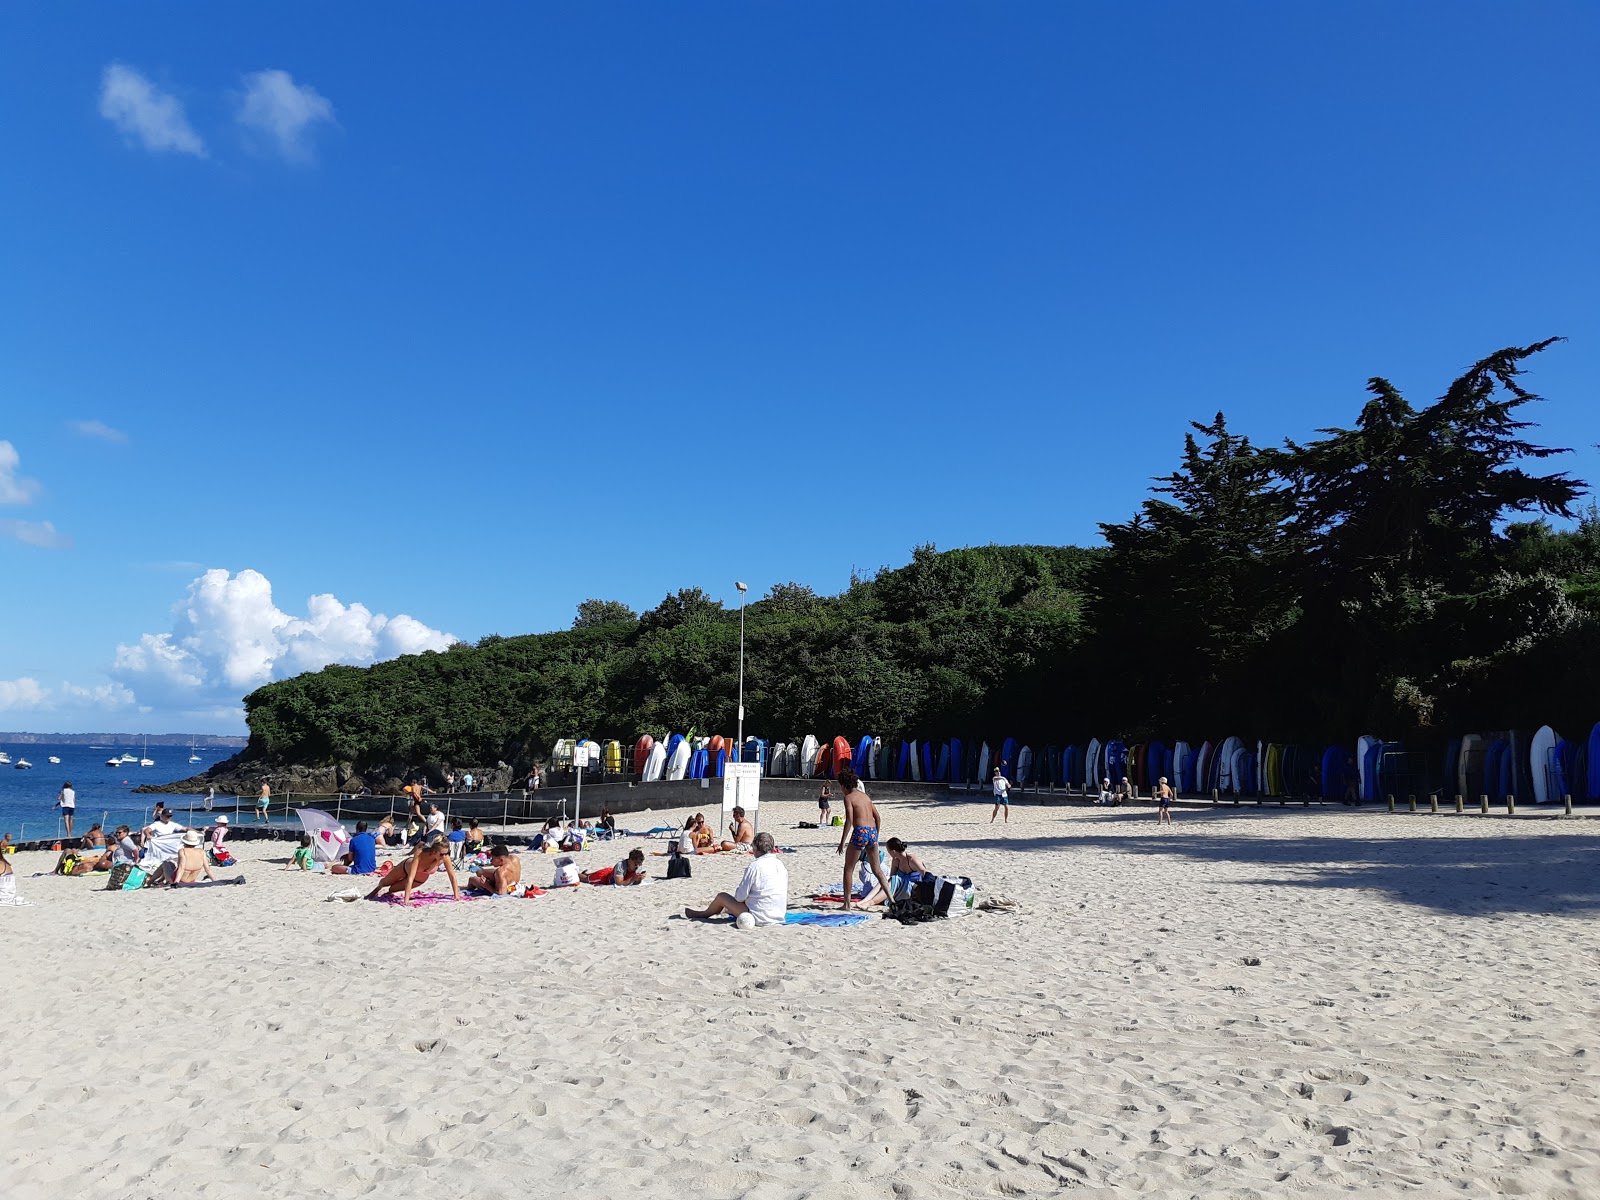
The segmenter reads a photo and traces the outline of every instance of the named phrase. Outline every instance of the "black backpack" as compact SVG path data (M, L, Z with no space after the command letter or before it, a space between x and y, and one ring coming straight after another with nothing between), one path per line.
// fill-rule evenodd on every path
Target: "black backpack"
M692 875L689 859L685 856L675 854L670 858L667 868L667 879L688 878Z

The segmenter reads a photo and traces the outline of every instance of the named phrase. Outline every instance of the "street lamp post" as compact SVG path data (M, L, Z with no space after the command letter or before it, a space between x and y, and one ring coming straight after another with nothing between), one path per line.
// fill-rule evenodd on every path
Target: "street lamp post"
M744 742L742 729L745 712L743 696L744 692L744 623L747 586L744 582L735 582L740 595L740 637L736 753L735 761L743 761L742 757Z

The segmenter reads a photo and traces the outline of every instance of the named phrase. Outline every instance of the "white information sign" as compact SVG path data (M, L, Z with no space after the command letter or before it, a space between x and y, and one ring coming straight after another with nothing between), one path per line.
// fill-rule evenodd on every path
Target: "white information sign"
M583 768L590 764L590 749L588 745L580 743L574 747L572 754L572 763L575 768Z
M733 807L742 806L757 832L760 828L759 811L761 768L760 763L726 763L724 767L722 805L722 822L725 829L731 824Z

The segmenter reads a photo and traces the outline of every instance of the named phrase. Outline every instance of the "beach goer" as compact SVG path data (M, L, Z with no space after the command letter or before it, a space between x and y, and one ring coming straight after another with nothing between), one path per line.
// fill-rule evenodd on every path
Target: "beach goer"
M999 767L995 767L991 780L994 799L994 804L991 816L991 824L1003 809L1005 814L1005 823L1009 823L1009 792L1011 785Z
M176 858L181 847L182 826L173 821L165 809L161 807L156 814L156 819L144 829L142 839L142 852L139 865L151 873Z
M475 780L471 772L464 772L462 776L462 787L464 792L472 792L475 788Z
M8 856L9 844L0 849L0 906L13 907L32 906L30 902L19 897L16 892L16 876Z
M203 804L204 810L208 811L212 810L215 798L215 787L208 787L208 791L203 799Z
M614 837L616 832L616 821L614 816L610 813L608 808L602 806L598 823L599 827L605 830L607 835Z
M539 768L536 766L530 770L526 783L526 790L537 790L541 787L542 781L542 776Z
M786 917L788 881L786 869L774 853L775 843L771 834L764 831L755 836L752 847L755 857L748 865L734 893L720 893L703 909L685 908L685 916L692 919L707 919L726 914L734 919L748 911L759 925L783 925Z
M819 826L827 826L831 824L831 807L832 795L830 785L824 781L819 794L818 801L819 814L818 819Z
M132 834L130 827L125 824L120 826L113 832L113 865L133 865L138 862L140 855L139 847Z
M76 804L76 794L71 781L65 781L58 793L55 806L61 810L65 831L65 836L70 839L74 833L74 824Z
M446 821L444 814L436 804L429 803L425 824L426 834L443 833Z
M83 843L85 847L98 848L104 847L107 843L107 838L99 822L95 822L84 836Z
M321 869L321 864L315 860L312 847L312 840L309 834L302 834L290 861L285 866L284 870L317 871Z
M753 824L747 819L745 809L741 806L737 806L732 809L732 820L729 827L731 839L721 842L722 851L732 851L741 846L749 846L754 838Z
M187 830L182 837L182 845L176 858L171 865L171 883L175 885L193 884L199 881L202 876L209 881L214 879L202 845L202 835L196 830Z
M1130 796L1130 783L1127 777L1123 777L1113 790L1111 803L1115 806L1122 806Z
M13 849L10 832L5 832L0 838L0 854L9 854L13 852Z
M51 873L70 876L82 876L98 871L109 870L113 863L114 853L102 847L73 848L69 847L61 852Z
M366 821L357 821L356 832L351 838L346 851L338 862L330 865L330 873L337 874L369 875L377 873L376 852L379 840L370 832Z
M473 818L466 832L463 853L470 855L474 855L481 851L487 840L477 821Z
M264 779L261 784L256 806L257 814L264 822L269 821L269 812L271 796L270 784Z
M467 837L462 819L456 816L450 820L451 828L446 840L450 843L452 858L459 864L463 859Z
M481 869L470 877L467 883L468 890L485 892L495 895L509 894L521 880L521 861L503 844L497 843L489 849L490 865Z
M877 848L881 829L881 816L869 796L860 789L860 781L852 769L844 768L838 772L837 779L843 790L844 824L838 851L845 854L843 878L843 908L850 912L853 892L852 880L858 861L865 859L869 862L879 887L892 896L890 885L884 873Z
M454 793L456 786L456 777L454 771L446 772L445 779L445 787L447 793Z
M626 858L611 866L580 874L580 881L593 885L635 886L644 883L648 877L645 867L645 856L643 850L636 848L630 852Z
M714 852L715 840L714 832L707 822L703 813L696 813L694 817L695 843L697 853Z
M215 819L211 833L209 850L211 861L218 865L232 865L235 861L224 844L230 829L229 819L226 814L219 814Z
M880 888L875 889L861 902L864 907L884 903L893 898L904 884L920 880L926 869L920 858L911 852L907 843L900 839L891 837L882 842L888 852L890 860L890 891L886 893Z
M1165 777L1160 777L1154 792L1154 797L1157 803L1157 811L1158 824L1172 824L1170 807L1173 797L1173 791Z
M1109 776L1102 779L1096 803L1100 805L1110 805L1113 801L1113 795Z
M417 885L423 883L441 866L450 880L453 899L460 900L460 887L449 857L448 843L442 833L428 836L406 860L391 867L366 899L376 899L383 893L404 892L404 905L411 905L411 896Z
M387 848L391 846L390 838L396 837L395 824L392 816L385 816L379 823L375 837L377 846Z

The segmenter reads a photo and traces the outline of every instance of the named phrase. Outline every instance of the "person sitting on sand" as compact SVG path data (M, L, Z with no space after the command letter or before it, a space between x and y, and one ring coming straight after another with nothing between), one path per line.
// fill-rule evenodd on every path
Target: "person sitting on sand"
M104 848L108 841L100 823L96 821L83 838L83 845L87 848Z
M31 906L31 902L20 898L16 892L16 875L7 855L11 848L8 841L0 849L0 906L11 907L22 907Z
M615 837L616 829L616 820L607 807L602 806L598 824L601 829L605 830L607 836Z
M697 853L715 852L716 846L716 841L714 832L707 822L703 813L695 813L694 822L695 845Z
M157 811L156 818L143 831L140 865L152 873L163 864L175 859L181 847L182 826L177 823L163 809Z
M579 877L581 882L596 885L632 886L641 884L647 880L648 876L644 866L645 856L642 849L633 849L626 858L609 867L599 868L590 872L582 872Z
M312 847L312 840L309 834L301 834L299 840L298 845L290 860L285 866L284 870L318 871L322 865L315 860Z
M396 836L395 823L392 816L385 816L379 823L375 835L376 845L380 848L389 848L394 844L391 840Z
M376 899L382 894L404 891L403 905L411 905L411 896L417 885L425 882L439 867L443 868L450 882L453 899L460 900L460 888L449 854L448 843L442 833L428 836L410 857L390 868L366 899Z
M732 809L733 820L730 825L731 840L726 840L721 843L720 849L725 852L732 851L742 846L748 847L754 838L754 830L742 806L737 806Z
M445 815L435 803L429 803L425 824L427 833L444 832L446 821Z
M1131 786L1128 778L1124 776L1114 790L1112 796L1112 803L1115 807L1124 805L1131 795Z
M895 895L905 883L917 882L927 870L920 858L911 852L907 843L897 837L884 840L883 846L889 852L890 866L890 891L886 892L881 888L875 888L860 904L868 906L885 903Z
M482 850L486 842L486 836L474 818L466 832L463 852L467 855L475 855Z
M859 859L866 858L881 889L892 896L892 890L879 860L877 846L881 830L881 816L868 795L860 790L858 777L850 768L839 770L837 780L843 789L844 825L838 851L846 855L843 876L843 910L851 910L852 880Z
M553 853L558 850L561 836L560 820L551 817L546 823L541 832L533 838L530 849L547 853Z
M783 925L786 917L788 882L786 869L774 852L775 844L772 835L764 831L755 836L752 846L755 857L748 865L734 893L720 893L703 909L685 908L685 917L693 919L707 919L725 914L735 919L748 911L759 925Z
M102 847L91 846L83 848L66 848L61 852L51 873L68 876L83 876L94 872L109 870L113 863L114 853Z
M347 849L338 862L330 865L330 872L334 874L369 875L377 873L376 852L378 841L368 830L368 822L357 821L356 832L349 841Z
M198 830L190 830L183 833L181 849L169 869L171 873L170 882L175 885L193 884L198 882L203 875L206 880L215 880L202 847L202 838Z
M519 858L511 853L506 845L497 843L489 849L490 865L482 868L468 879L466 887L470 891L485 892L494 895L505 895L511 892L521 880L521 863Z
M124 824L117 827L113 835L113 866L136 864L140 856L139 848L132 834L130 827Z

